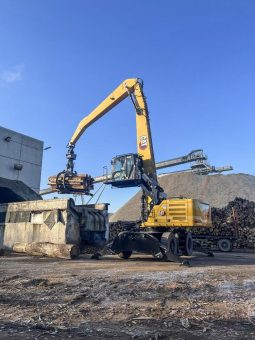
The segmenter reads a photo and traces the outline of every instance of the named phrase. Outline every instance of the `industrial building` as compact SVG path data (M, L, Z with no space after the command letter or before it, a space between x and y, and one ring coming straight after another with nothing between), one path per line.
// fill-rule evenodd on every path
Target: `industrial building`
M39 193L41 176L43 149L43 142L39 140L19 133L3 127L0 127L0 177L11 180L21 181L36 192Z

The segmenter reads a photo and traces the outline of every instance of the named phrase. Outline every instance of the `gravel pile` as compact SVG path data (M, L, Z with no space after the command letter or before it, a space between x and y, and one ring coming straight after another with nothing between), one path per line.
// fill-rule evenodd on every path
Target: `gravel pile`
M210 203L212 207L221 208L226 206L237 197L243 198L251 201L255 201L255 176L244 174L215 175L207 176L198 175L191 173L179 173L177 174L171 174L165 175L159 178L160 185L163 187L168 197L184 196L190 198L197 198L206 202ZM111 216L110 221L112 222L120 220L137 220L140 216L140 201L141 193L139 192L114 214Z

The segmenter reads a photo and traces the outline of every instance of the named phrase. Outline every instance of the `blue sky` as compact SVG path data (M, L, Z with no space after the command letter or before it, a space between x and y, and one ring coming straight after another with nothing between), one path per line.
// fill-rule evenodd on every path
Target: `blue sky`
M0 125L10 128L43 140L46 146L51 145L52 149L45 151L42 178L42 187L46 186L48 176L54 174L65 167L65 147L80 120L92 110L107 95L126 78L139 77L144 80L144 89L149 106L156 161L163 160L188 153L191 149L202 148L208 154L211 164L218 166L232 164L236 173L242 172L255 175L254 147L255 121L254 115L255 101L255 0L140 0L119 1L115 0L43 0L0 0ZM101 174L103 166L110 164L110 159L117 154L136 152L135 117L132 104L126 100L87 130L78 143L76 150L78 154L76 168L78 172L85 172L95 176ZM110 210L114 211L134 193L137 189L114 189L106 188L101 200L111 202Z

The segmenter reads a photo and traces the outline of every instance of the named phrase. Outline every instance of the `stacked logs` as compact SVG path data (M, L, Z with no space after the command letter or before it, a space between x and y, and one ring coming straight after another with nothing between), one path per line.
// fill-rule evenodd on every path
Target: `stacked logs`
M249 201L245 199L241 198L235 198L235 200L230 202L226 207L222 208L212 208L212 227L208 229L200 229L194 230L194 234L210 235L215 236L236 237L237 239L234 245L237 248L246 248L255 249L255 202Z
M113 241L115 237L117 237L120 232L126 231L130 231L134 232L139 231L139 229L136 222L134 221L117 221L119 222L114 222L110 223L109 240L109 241Z
M89 194L91 190L93 190L94 189L93 184L94 180L90 175L84 174L77 174L70 176L69 176L65 174L67 173L63 172L56 176L50 176L48 179L48 184L51 188L54 191L62 193L82 193Z

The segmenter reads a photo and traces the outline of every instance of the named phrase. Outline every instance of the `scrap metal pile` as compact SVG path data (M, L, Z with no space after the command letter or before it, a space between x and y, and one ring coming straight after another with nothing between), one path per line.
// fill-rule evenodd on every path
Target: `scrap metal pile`
M198 233L201 234L209 234L217 236L233 237L237 238L235 245L236 248L244 248L255 249L255 202L240 198L236 197L233 201L229 202L227 206L222 208L212 208L212 218L213 226L209 230L207 229L194 230L194 234Z

